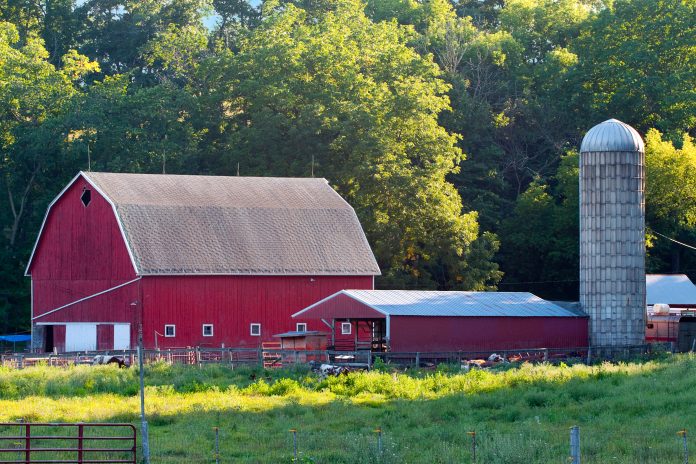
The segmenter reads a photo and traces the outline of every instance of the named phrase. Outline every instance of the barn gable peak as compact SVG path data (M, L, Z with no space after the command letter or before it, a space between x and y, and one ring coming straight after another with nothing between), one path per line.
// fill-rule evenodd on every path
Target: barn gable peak
M112 205L138 275L378 275L380 271L353 208L330 187L326 179L305 178L240 177L80 172L49 206L47 217L52 206L79 177L83 178Z

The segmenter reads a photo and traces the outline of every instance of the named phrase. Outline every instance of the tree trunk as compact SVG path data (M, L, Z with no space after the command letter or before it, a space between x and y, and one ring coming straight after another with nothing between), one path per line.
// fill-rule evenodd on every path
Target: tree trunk
M10 184L9 176L6 177L7 193L11 211L13 215L13 222L10 235L10 247L14 247L16 242L20 224L23 217L25 208L29 194L37 175L39 169L37 167L32 174L19 200L19 207L16 206L14 197Z

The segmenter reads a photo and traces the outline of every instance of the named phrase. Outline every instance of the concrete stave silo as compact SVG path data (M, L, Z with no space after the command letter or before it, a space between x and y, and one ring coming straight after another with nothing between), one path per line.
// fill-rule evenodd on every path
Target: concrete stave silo
M580 153L580 301L582 309L590 316L590 345L613 347L643 344L645 339L645 208L644 200L645 178L645 158L643 141L635 129L615 119L610 119L590 129L582 141Z

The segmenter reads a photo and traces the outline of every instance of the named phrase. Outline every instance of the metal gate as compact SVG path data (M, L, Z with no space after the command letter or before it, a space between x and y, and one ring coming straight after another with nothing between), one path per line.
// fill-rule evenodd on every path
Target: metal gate
M21 463L60 463L69 464L126 463L136 464L136 428L130 424L85 423L0 423L0 464Z

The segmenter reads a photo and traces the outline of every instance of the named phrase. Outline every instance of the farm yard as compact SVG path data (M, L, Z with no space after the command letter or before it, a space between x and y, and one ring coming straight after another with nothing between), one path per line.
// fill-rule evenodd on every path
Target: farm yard
M196 367L156 363L146 367L146 398L153 463L214 462L214 427L219 427L220 463L272 463L293 462L293 438L290 429L297 429L298 462L328 463L464 463L473 461L470 431L477 431L476 463L567 463L569 427L579 425L584 463L680 463L685 458L678 430L695 428L696 407L691 397L696 385L696 355L684 354L616 364L606 363L594 365L512 364L489 370L473 370L464 374L452 366L441 365L435 370L396 372L379 363L374 371L320 379L305 367L269 370L247 367L235 369L219 365ZM112 366L59 368L39 366L20 370L0 369L0 422L128 422L138 426L138 369L119 369ZM377 451L377 426L383 429L382 452Z

